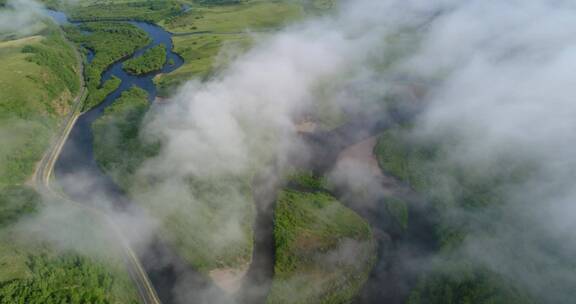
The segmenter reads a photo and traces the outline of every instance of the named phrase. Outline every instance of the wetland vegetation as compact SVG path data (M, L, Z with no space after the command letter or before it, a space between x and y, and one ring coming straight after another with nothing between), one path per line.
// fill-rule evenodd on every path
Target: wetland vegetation
M166 47L161 44L145 51L141 56L133 58L124 62L123 67L126 71L132 74L139 75L148 73L160 70L166 62Z
M86 48L94 52L94 58L85 68L86 85L88 89L88 96L84 106L84 110L88 110L102 102L106 96L116 89L120 85L120 80L114 77L103 83L102 82L102 73L113 63L132 54L138 49L143 47L150 43L150 39L144 31L131 24L116 22L90 22L83 23L78 27L71 26L66 29L67 36L81 47Z

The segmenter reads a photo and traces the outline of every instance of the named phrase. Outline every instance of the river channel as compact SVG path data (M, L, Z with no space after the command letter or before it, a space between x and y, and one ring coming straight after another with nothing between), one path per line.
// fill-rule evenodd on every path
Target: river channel
M102 75L102 83L114 76L122 81L120 86L96 107L81 115L72 130L55 167L57 182L70 197L76 201L94 205L103 199L114 203L114 208L119 212L137 207L111 179L101 171L94 158L91 124L126 90L135 85L148 92L151 103L156 98L156 88L152 80L158 73L169 73L183 64L183 60L171 50L173 46L170 34L158 26L144 22L126 21L147 32L152 41L147 47L137 50L134 54L111 65ZM378 259L374 270L355 303L405 303L410 287L415 285L416 273L405 274L411 271L405 253L409 249L418 253L419 258L434 250L428 213L418 200L408 207L412 223L409 230L401 235L395 233L386 225L390 221L377 212L367 208L365 202L348 201L345 195L336 191L335 196L368 220L374 231L383 236L378 238ZM139 257L163 304L180 303L207 303L203 292L209 289L223 295L210 281L190 267L169 244L156 237ZM283 185L278 181L265 183L258 175L254 181L254 193L257 209L255 228L255 243L253 260L238 297L242 303L265 303L273 277L274 255L273 230L273 209L277 190ZM412 117L414 112L396 113L383 121L384 113L374 113L368 117L357 117L335 130L303 136L313 154L308 164L303 164L321 176L330 172L342 150L350 146ZM163 43L168 51L167 62L160 71L140 76L130 75L122 69L123 61L142 55L146 50ZM186 282L186 299L176 299L173 291L182 280ZM51 11L50 15L59 23L69 23L64 13ZM227 298L215 299L212 291L211 302L219 304L229 302ZM78 186L76 181L79 177L90 182ZM426 244L421 248L413 249L416 244ZM88 62L94 54L87 54ZM261 174L268 177L275 174Z
M175 70L183 64L183 59L172 51L173 45L171 34L154 24L134 21L125 21L145 31L149 36L151 42L131 55L112 64L102 75L102 83L115 76L121 80L120 86L105 98L102 103L79 116L63 148L54 168L57 183L69 197L75 201L98 207L99 202L106 201L112 203L115 212L133 211L138 208L138 204L132 203L125 193L98 166L94 157L93 144L92 123L102 115L107 107L114 103L121 95L125 91L134 86L140 87L148 93L149 101L154 102L157 90L152 78L161 73L168 73ZM206 290L211 290L215 288L208 279L193 269L185 260L181 258L173 247L157 236L153 236L147 247L139 251L139 259L162 303L166 304L181 303L183 299L177 299L174 291L179 282L186 281L186 302L195 303L201 303L206 302L196 296L201 297ZM162 43L168 49L166 63L161 70L143 75L132 75L125 72L122 68L123 63L129 59L140 56L147 50ZM48 11L49 15L59 24L79 24L69 22L64 12ZM86 59L89 63L93 57L93 53L89 52Z

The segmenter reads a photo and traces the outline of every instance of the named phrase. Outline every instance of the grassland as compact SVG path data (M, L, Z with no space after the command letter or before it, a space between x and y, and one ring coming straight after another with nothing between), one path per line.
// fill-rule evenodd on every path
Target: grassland
M67 113L74 96L79 91L78 67L74 53L55 29L50 29L42 34L13 41L0 42L0 63L4 67L0 72L0 133L3 143L0 149L0 188L16 184L21 184L32 174L35 164L41 157L48 145L60 118Z
M138 57L128 60L123 63L123 69L132 74L140 75L160 70L166 62L166 56L167 54L166 47L162 44L156 46L145 51L145 53Z
M263 30L268 31L277 29L288 22L297 20L303 16L303 10L301 5L295 1L277 1L257 0L241 1L237 4L221 5L209 5L201 6L197 5L187 12L176 17L168 18L160 24L174 33L209 32L221 33L240 32L250 30L259 31Z
M168 94L171 88L193 77L205 78L210 76L227 65L231 59L247 50L254 42L254 32L264 35L275 31L287 24L304 18L306 14L305 9L301 2L293 1L248 0L224 5L219 5L211 3L199 3L193 4L190 10L185 13L166 19L159 24L169 31L175 33L174 40L175 52L181 55L185 60L185 64L177 70L167 75L160 75L154 80L161 89L161 94Z
M95 23L84 23L79 28L91 34L84 34L74 27L67 28L67 35L80 46L87 48L93 51L95 55L92 61L85 69L86 81L86 85L88 89L88 96L83 109L87 110L97 105L103 101L105 97L117 88L120 84L120 80L114 77L103 84L101 83L102 77L102 73L112 64L121 59L130 55L140 48L145 46L150 43L150 39L144 31L131 24L112 22L99 22Z
M22 229L22 220L36 218L42 209L40 197L34 190L25 185L28 178L33 174L34 168L51 141L61 120L70 110L72 100L79 91L78 63L73 49L64 39L58 29L46 23L42 30L35 35L16 40L0 42L0 64L4 67L0 72L0 136L2 143L0 150L0 303L134 303L137 299L137 294L120 259L116 257L106 261L84 257L75 250L59 250L42 236ZM40 232L47 230L46 224L56 224L34 220ZM110 250L113 246L103 246Z
M160 91L160 95L169 95L170 89L180 84L195 77L204 79L215 73L226 65L235 54L238 54L249 48L253 41L253 37L245 34L201 34L203 35L177 36L173 36L174 46L174 51L181 56L185 61L184 65L169 74L160 75L155 78L155 82ZM219 53L225 49L230 50L229 57L224 53Z
M176 1L168 0L136 1L117 0L113 1L80 1L80 3L71 5L66 5L66 3L55 3L55 5L66 11L70 14L70 19L74 21L107 21L130 20L136 20L150 22L157 22L167 17L179 14L181 11L181 5Z
M273 284L267 303L271 304L280 303L349 303L366 280L375 260L375 245L369 225L358 215L343 206L334 197L322 192L299 192L291 190L285 190L280 193L274 215L274 232L276 252Z

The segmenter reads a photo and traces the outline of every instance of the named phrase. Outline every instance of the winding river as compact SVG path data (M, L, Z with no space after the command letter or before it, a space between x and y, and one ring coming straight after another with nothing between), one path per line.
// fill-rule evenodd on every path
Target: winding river
M154 77L160 73L168 73L175 70L183 64L183 59L172 51L173 45L170 33L155 25L143 22L131 21L125 21L145 31L152 40L150 44L138 50L133 54L114 63L102 75L102 83L114 76L121 80L120 86L105 98L101 104L80 115L69 136L57 161L54 169L57 183L69 197L76 201L96 206L103 201L111 202L116 212L138 212L138 204L132 203L125 193L98 166L94 157L92 127L92 123L102 115L107 107L114 103L121 95L125 91L134 86L140 87L148 93L149 101L154 102L157 91L153 81ZM153 236L147 247L139 251L139 259L163 304L181 303L183 299L176 299L174 291L181 279L186 281L186 302L195 303L203 303L202 299L194 297L201 297L206 290L213 290L217 288L203 275L194 270L184 259L179 256L174 248L157 236ZM125 72L122 68L123 63L129 59L140 56L148 49L163 43L168 51L166 63L161 70L143 75L132 75ZM64 13L55 11L48 11L49 15L59 24L70 24ZM90 52L87 56L88 63L94 56Z
M156 98L156 88L152 80L158 73L169 73L183 64L183 60L172 51L171 34L153 24L129 21L134 25L147 32L153 42L131 55L113 64L102 75L103 82L114 76L122 80L121 85L98 106L81 115L73 128L56 164L55 173L58 183L69 196L76 201L96 204L103 199L111 201L118 212L138 208L138 204L132 203L121 189L99 167L94 158L91 124L125 91L135 85L148 92L151 103ZM434 248L429 221L423 203L411 199L410 212L411 224L408 232L401 234L395 233L386 226L389 221L381 214L367 207L366 203L349 201L344 193L333 193L347 205L366 218L376 232L382 237L378 238L378 262L367 283L357 299L356 303L404 303L409 291L406 287L414 284L417 273L405 274L410 271L408 258L402 254L408 249L415 252L410 258L421 257ZM163 304L180 303L207 303L203 295L206 290L211 290L211 303L226 303L230 300L205 277L194 270L177 253L171 245L157 237L142 252L140 259ZM258 211L255 226L255 240L253 260L237 299L245 303L265 303L273 276L274 253L273 232L273 211L276 194L281 185L280 181L263 181L261 175L254 179L254 195ZM412 117L413 113L394 113L394 119L381 120L387 115L375 113L369 117L356 117L340 128L328 132L312 134L304 138L314 153L309 163L302 165L324 175L332 169L343 149L376 134L398 122ZM130 75L122 69L123 61L142 55L146 50L162 43L168 49L167 62L160 71L140 76ZM175 299L173 290L185 280L186 299ZM67 18L63 13L51 11L50 15L59 23L68 23ZM78 187L78 177L87 182ZM414 250L415 244L426 244ZM214 298L215 294L223 295L221 299ZM94 54L88 54L88 62ZM264 174L262 176L272 176L276 174Z
M106 108L116 101L123 92L134 86L140 87L148 93L150 102L153 102L156 96L156 88L153 82L153 77L160 73L169 73L183 64L183 59L172 51L172 44L171 35L158 26L142 22L128 22L147 32L152 41L149 45L136 51L133 55L118 61L109 67L102 75L102 84L114 76L121 80L120 86L105 98L103 102L80 116L71 132L69 137L56 164L55 173L66 193L76 200L81 201L94 201L94 195L105 196L115 203L117 208L123 208L128 203L120 189L98 166L94 157L93 146L92 123L102 115ZM142 75L132 75L126 72L122 68L123 63L129 59L140 56L147 50L159 44L165 45L167 50L167 62L160 71ZM79 188L75 183L68 183L67 178L80 176L89 177L90 183Z

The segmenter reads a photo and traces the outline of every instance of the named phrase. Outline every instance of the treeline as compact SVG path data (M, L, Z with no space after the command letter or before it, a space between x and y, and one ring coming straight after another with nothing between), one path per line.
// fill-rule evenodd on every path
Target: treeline
M148 0L144 1L121 3L101 3L103 4L96 3L91 5L78 7L74 8L71 12L70 17L71 21L107 21L130 20L134 20L150 22L157 22L167 17L178 14L182 10L181 6L178 2L171 0Z
M119 86L121 80L113 78L104 84L101 84L102 74L108 67L117 61L132 54L138 49L143 47L151 41L146 32L131 24L112 22L99 22L97 23L85 23L79 26L81 30L91 32L88 34L82 34L77 28L69 27L66 30L70 38L80 45L93 51L95 55L92 61L85 69L86 83L88 90L88 96L83 110L87 110L102 102L104 98Z
M52 304L71 303L110 304L116 302L112 295L112 290L117 282L113 274L106 270L103 265L93 260L73 254L67 254L51 257L45 254L39 255L28 255L27 260L27 265L31 273L31 277L24 279L17 279L0 284L0 303ZM138 303L134 299L127 303Z
M139 75L148 73L162 69L162 68L166 62L167 51L164 44L160 44L156 46L145 51L145 53L138 57L125 61L122 67L128 72L135 75Z
M36 164L41 158L43 154L48 147L56 125L55 121L46 117L42 117L37 113L24 112L21 115L26 118L22 120L13 120L7 119L1 122L4 130L9 130L10 134L2 133L5 137L3 137L5 146L0 149L0 183L0 187L7 185L18 185L23 183L33 174ZM14 124L6 126L10 123Z

